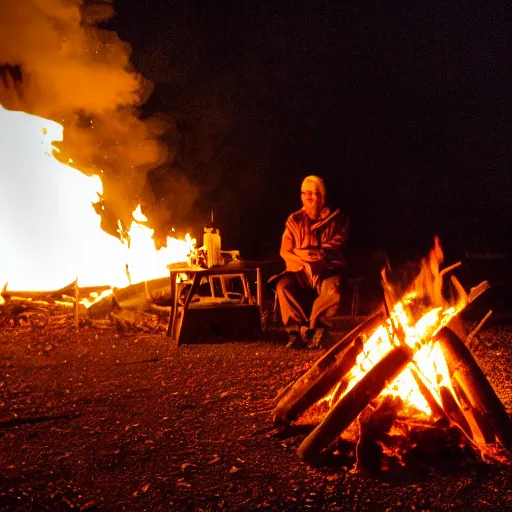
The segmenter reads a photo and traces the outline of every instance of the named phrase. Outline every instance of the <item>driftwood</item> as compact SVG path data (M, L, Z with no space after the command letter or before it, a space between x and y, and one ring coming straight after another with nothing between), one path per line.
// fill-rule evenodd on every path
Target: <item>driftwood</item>
M119 309L119 307L115 300L113 293L110 293L88 307L87 312L87 316L91 319L97 319L104 318L110 313Z
M170 294L170 279L167 277L140 282L123 288L113 288L113 293L106 296L90 306L88 310L90 318L98 318L103 317L121 308L129 308L138 309L150 306L154 301L158 301Z
M326 448L352 423L371 401L377 397L404 369L412 360L413 353L409 347L401 346L395 348L385 356L347 393L337 403L329 412L322 421L301 444L297 451L300 458L310 465L316 465L322 458L321 451Z
M8 300L14 297L36 300L46 300L51 301L60 299L62 297L67 297L71 302L71 297L75 298L75 281L66 286L57 290L37 291L15 290L9 290L6 283L0 294L4 299ZM79 287L78 289L80 297L85 297L90 295L93 293L100 293L111 288L106 285L104 286Z
M496 438L507 451L512 452L512 422L503 405L468 348L464 344L457 335L447 328L443 328L439 333L438 338L446 358L452 381L456 381L464 393L471 406L478 411L474 417L482 417L481 422L494 432Z
M124 308L136 307L140 307L145 305L151 303L154 298L160 298L166 292L170 292L170 277L165 277L137 283L123 288L114 288L113 290L115 299L118 305Z
M324 397L349 370L353 365L357 356L362 350L363 346L360 336L376 328L384 319L384 313L379 311L363 322L344 337L325 354L304 374L291 386L287 386L284 393L280 393L280 400L274 411L274 424L287 423L297 418L299 414L303 412L317 401Z
M157 328L160 322L158 315L152 313L148 313L134 309L120 309L111 313L110 316L115 322L120 329L129 329L135 327L139 329L153 329Z

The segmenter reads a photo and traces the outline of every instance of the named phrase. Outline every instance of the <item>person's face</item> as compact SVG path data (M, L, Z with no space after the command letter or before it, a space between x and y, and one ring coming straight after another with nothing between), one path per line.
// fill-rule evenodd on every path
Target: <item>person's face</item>
M318 210L322 207L323 199L318 188L315 183L308 181L302 185L301 191L301 195L303 206L308 210Z

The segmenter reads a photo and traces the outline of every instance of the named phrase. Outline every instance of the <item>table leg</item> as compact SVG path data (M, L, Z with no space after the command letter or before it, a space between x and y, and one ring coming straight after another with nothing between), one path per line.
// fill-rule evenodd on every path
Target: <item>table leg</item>
M256 270L257 276L257 303L259 307L260 315L260 319L264 318L263 317L263 307L262 286L262 275L261 268L258 267Z
M170 336L173 341L175 337L175 329L176 323L178 302L177 291L177 282L176 284L177 274L171 270L170 277L170 288L172 304L172 307L167 330L167 336Z
M179 323L177 330L178 331L175 337L178 348L180 345L180 340L182 329L189 306L194 294L198 291L201 279L202 276L197 271L194 275L193 281L188 293L185 298Z

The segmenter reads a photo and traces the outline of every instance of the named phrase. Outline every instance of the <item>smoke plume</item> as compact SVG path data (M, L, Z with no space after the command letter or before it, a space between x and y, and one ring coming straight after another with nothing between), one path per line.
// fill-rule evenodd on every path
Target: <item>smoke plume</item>
M169 127L163 116L141 119L139 107L147 100L153 85L130 65L131 46L120 40L115 32L101 28L114 14L110 0L2 0L0 7L0 69L13 69L21 71L17 81L14 73L3 74L5 88L0 81L0 103L9 109L18 109L56 121L64 125L64 137L58 158L87 174L100 174L103 184L103 228L114 233L118 217L127 224L131 212L140 200L147 172L165 162L168 155L167 145L160 138Z

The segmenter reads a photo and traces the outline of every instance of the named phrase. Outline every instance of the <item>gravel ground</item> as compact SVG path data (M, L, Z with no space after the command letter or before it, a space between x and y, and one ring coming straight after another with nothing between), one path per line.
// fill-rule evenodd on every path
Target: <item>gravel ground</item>
M512 482L510 465L448 459L419 476L376 478L358 472L349 464L312 469L300 461L295 450L310 429L305 423L281 432L271 424L275 393L311 365L322 352L287 350L278 334L259 341L172 347L167 337L157 334L119 333L112 329L82 328L77 336L70 324L36 329L17 327L0 329L1 360L0 365L0 510L286 510L303 509L326 510L512 510ZM496 325L482 331L479 363L510 414L512 407L512 326Z

